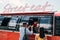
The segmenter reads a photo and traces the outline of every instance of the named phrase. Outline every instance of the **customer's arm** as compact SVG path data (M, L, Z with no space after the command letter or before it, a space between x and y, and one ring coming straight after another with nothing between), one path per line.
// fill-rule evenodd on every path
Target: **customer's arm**
M29 31L28 27L27 29L26 27L26 33L29 34L33 34L33 30Z
M28 30L31 26L30 24L28 27Z

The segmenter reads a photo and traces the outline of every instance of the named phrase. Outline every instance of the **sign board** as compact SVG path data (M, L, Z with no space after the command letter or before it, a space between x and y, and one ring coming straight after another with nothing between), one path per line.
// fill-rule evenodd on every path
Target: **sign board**
M56 11L60 11L60 4L59 6L60 0L0 0L0 13L19 13L23 12L21 13L26 12L49 12Z

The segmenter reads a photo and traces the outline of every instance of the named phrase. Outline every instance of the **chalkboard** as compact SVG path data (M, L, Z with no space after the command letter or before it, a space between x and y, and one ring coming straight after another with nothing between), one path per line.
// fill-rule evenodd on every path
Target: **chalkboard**
M55 35L60 36L60 16L56 16L58 17L55 17Z

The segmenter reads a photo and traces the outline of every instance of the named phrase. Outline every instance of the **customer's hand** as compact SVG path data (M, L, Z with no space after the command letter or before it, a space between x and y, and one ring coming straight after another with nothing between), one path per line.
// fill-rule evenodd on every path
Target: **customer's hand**
M33 31L33 24L31 27L31 31Z
M33 28L33 25L30 27Z
M31 26L30 24L28 27L28 30Z

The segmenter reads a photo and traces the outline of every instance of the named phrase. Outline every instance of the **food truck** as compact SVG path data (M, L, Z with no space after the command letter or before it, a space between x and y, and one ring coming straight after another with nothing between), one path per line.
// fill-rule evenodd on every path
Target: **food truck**
M59 28L60 24L60 14L57 12L31 12L27 13L6 13L0 14L0 40L19 40L20 36L19 29L21 27L23 22L27 22L29 24L28 22L31 17L34 21L37 17L38 20L37 20L39 24L40 27L44 27L44 29L46 32L47 36L47 40L56 40L60 40L59 37L60 39L60 26ZM35 35L29 35L29 39L31 40L35 40ZM34 20L34 18L35 18L35 19ZM37 34L37 33L36 32L36 34ZM50 35L52 36L49 36ZM49 39L49 38L50 38L51 39Z

